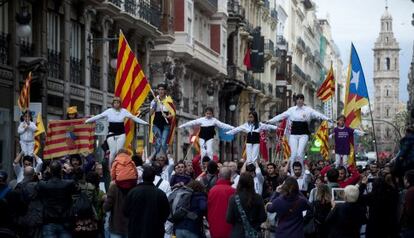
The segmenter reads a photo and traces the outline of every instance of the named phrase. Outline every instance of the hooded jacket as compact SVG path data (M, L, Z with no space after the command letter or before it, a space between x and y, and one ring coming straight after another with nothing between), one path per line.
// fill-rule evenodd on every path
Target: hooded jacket
M137 181L138 175L135 164L132 160L130 155L129 155L125 153L121 153L116 156L111 169L111 174L112 180L115 180L116 182L121 181L127 181L132 180Z

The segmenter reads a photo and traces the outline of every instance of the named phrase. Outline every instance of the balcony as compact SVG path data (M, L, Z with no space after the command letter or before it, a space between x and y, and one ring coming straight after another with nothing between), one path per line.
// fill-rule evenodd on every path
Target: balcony
M302 50L300 51L305 52L306 48L306 44L305 43L301 37L298 37L297 42L297 49Z
M270 13L272 18L277 21L278 19L278 11L277 13L276 9L272 9Z
M293 70L295 74L299 76L301 79L305 80L307 79L307 75L302 71L298 65L294 64Z
M0 64L7 65L10 63L9 60L9 46L8 42L9 34L8 34L1 32L0 33Z
M82 79L82 61L79 59L72 57L70 57L70 82L76 84L80 85L84 85L84 83Z
M227 6L229 17L230 18L237 18L240 20L245 18L245 8L241 7L238 0L229 0L227 4L228 4Z
M50 49L48 49L48 77L56 79L62 79L62 75L61 58L61 53Z
M216 14L218 5L218 0L195 0L194 3L196 7L210 15Z
M91 75L91 84L90 84L92 88L99 89L99 90L101 89L100 78L100 70L101 68L99 62L100 64L100 60L98 59L92 58L91 61L91 71L90 69Z
M269 39L265 44L264 47L265 55L265 59L268 54L271 57L269 58L273 57L271 56L276 57L276 54L274 45L273 41Z
M124 17L118 13L124 13L128 15L133 17L133 18L141 20L149 24L158 29L161 23L161 10L160 6L156 4L152 4L145 0L105 0L104 4L103 4L98 8L101 10L114 16L112 17L119 19ZM127 18L125 20L130 24L134 22ZM139 22L134 24L139 25Z

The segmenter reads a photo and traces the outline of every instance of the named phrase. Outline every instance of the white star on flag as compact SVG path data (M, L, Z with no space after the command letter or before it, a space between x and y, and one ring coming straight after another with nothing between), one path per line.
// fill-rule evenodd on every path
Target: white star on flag
M360 71L354 72L356 71L352 71L352 77L350 83L351 84L355 84L355 88L357 92L358 91L359 79L359 77Z

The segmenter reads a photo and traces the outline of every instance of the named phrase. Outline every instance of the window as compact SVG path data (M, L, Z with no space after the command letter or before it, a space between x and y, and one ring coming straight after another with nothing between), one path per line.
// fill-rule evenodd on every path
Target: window
M389 91L390 90L386 89L386 96L389 96Z
M70 44L70 72L71 70L70 81L73 83L79 84L83 85L82 74L82 63L81 59L82 39L82 27L80 23L78 22L72 21L71 23Z
M390 59L388 56L386 59L386 63L385 61L386 65L386 69L389 70L390 70Z
M386 111L386 116L389 117L389 108L387 108ZM388 90L387 89L387 91L388 91Z
M0 6L0 32L3 33L8 33L8 27L9 23L8 18L9 20L8 12L9 14L8 10L9 6L7 2L4 5Z
M377 58L377 69L379 72L380 68L380 58Z
M61 79L61 73L60 52L60 31L61 27L60 22L60 16L58 13L49 11L47 14L47 37L48 59L49 68L48 72L48 76L52 78Z

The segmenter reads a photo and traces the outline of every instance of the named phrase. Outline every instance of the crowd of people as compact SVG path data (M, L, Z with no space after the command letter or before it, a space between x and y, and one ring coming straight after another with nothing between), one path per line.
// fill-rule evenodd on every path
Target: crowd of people
M291 167L288 161L271 162L259 161L252 163L240 161L216 161L206 156L197 156L191 161L174 161L162 152L152 159L143 160L140 156L131 156L127 150L120 149L116 155L110 172L111 182L105 183L105 165L98 162L91 156L72 155L58 160L43 160L20 153L14 161L15 179L10 180L6 171L0 171L0 237L201 237L225 238L230 237L414 237L414 170L401 171L408 167L395 165L401 162L381 163L372 163L365 168L350 166L336 166L334 161L305 161L304 166L296 160ZM399 156L396 160L412 160L412 147L408 157ZM342 192L343 197L334 192Z
M330 118L304 105L304 95L298 95L296 105L265 123L261 123L256 112L251 111L245 124L235 128L216 119L212 108L206 108L204 117L182 124L180 128L199 126L200 154L192 159L173 159L168 152L169 139L175 122L175 109L165 91L166 86L161 84L158 88L158 95L151 103L151 118L150 125L155 143L153 155L144 158L124 149L126 139L124 121L129 118L140 124L149 124L122 108L121 99L115 97L111 108L96 116L86 119L86 124L105 117L109 122L107 141L109 150L104 159L89 155L71 154L61 158L43 160L33 152L35 126L29 112L23 114L18 130L20 137L21 151L13 161L14 174L10 175L5 171L0 170L0 237L55 237L156 238L169 237L186 238L201 237L224 238L245 238L268 237L285 238L362 237L373 238L414 237L414 128L409 127L404 138L400 141L400 151L392 161L375 161L363 168L348 162L349 146L353 134L364 135L364 132L345 127L343 115L337 118L337 126L331 135L335 141L335 153L330 160L305 160L305 148L310 135L309 124L311 119L316 118L333 122ZM261 131L278 129L272 124L286 118L290 124L289 144L292 152L288 160L265 161L259 157L259 139ZM227 134L246 133L246 159L226 161L214 155L213 142L216 127L227 130ZM68 120L77 118L76 108L70 107L68 111Z

